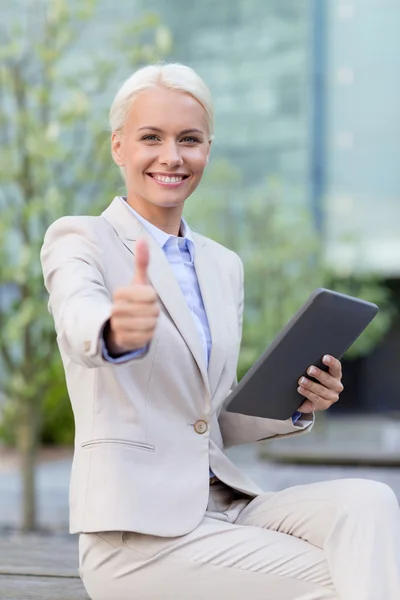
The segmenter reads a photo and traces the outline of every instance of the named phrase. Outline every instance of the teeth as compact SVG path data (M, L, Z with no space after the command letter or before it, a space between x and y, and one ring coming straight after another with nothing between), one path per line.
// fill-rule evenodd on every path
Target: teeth
M153 176L156 180L168 183L172 183L179 182L183 180L183 178L182 176L178 177L171 177L167 176L153 175Z

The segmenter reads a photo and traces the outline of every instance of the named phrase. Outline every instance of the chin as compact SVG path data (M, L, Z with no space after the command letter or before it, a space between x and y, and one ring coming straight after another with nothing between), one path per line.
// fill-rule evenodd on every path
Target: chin
M185 200L183 200L179 202L162 202L156 204L161 208L175 208L182 207L184 204Z
M162 208L162 207L169 208L175 208L183 205L185 202L188 196L185 195L180 198L173 198L169 197L153 199L152 198L151 203Z

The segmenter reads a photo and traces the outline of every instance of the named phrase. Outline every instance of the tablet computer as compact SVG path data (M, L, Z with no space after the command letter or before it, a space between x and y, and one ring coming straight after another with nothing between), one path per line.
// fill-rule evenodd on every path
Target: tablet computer
M228 398L227 411L248 415L283 420L290 418L298 409L305 399L297 390L299 377L303 375L314 379L305 373L309 366L314 365L328 372L328 367L322 363L323 355L328 354L340 360L345 353L376 315L379 307L369 302L326 289L320 288L313 293L237 385Z

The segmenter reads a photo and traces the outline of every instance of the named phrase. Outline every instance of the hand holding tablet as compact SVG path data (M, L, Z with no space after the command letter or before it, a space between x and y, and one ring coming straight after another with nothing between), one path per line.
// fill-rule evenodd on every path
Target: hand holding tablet
M313 401L313 395L322 390L316 386L326 387L327 378L323 381L324 373L340 382L340 375L334 370L339 368L336 360L329 366L322 360L325 355L340 359L377 314L378 308L375 304L356 298L324 289L317 289L310 297L246 374L229 396L226 410L230 412L281 420L289 419L303 404L305 400L299 393L298 388L301 375L311 382L303 387L310 397L303 407L304 412L312 408L308 403ZM340 393L339 385L330 380L328 385L333 393ZM309 366L314 366L319 370L316 377L306 373ZM331 396L325 400L331 404L335 399Z
M341 382L342 376L342 367L339 360L326 354L322 359L323 364L328 367L328 372L323 371L313 365L307 369L307 373L300 378L298 382L297 392L306 398L298 409L299 412L308 413L318 410L327 410L334 403L338 401L340 394L344 388Z

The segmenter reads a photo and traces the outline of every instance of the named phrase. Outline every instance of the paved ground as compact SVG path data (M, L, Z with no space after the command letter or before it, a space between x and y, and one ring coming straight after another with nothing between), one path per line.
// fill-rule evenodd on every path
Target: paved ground
M34 534L30 535L23 535L16 533L3 534L0 538L0 599L5 600L86 600L88 597L78 575L78 560L77 537L64 533L45 535Z
M90 600L84 589L82 582L78 579L67 579L59 578L5 575L0 577L1 600Z
M78 538L67 533L31 534L25 535L15 532L4 532L0 536L0 599L5 600L89 600L78 574Z

